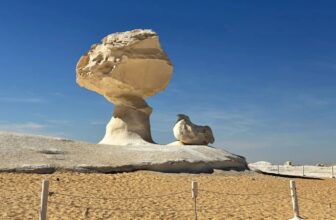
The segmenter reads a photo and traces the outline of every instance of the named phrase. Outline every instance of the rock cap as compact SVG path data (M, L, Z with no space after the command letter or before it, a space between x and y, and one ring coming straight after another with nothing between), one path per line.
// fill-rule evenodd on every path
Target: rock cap
M81 86L94 91L104 96L110 101L115 103L120 95L128 95L137 96L143 98L154 95L159 92L165 89L171 79L173 67L167 55L160 46L159 38L154 31L147 29L135 29L135 30L111 34L103 38L101 43L92 45L88 52L83 55L78 62L76 68L76 81Z

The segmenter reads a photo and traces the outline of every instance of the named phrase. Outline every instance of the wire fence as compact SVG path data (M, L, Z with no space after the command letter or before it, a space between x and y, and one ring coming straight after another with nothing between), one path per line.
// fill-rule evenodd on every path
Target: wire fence
M154 209L122 209L114 208L116 209L106 208L102 208L102 206L96 207L97 206L86 205L88 206L80 205L75 205L72 203L67 204L60 202L55 201L55 197L62 196L79 199L99 200L108 201L112 201L110 202L121 200L139 200L155 198L159 199L161 198L174 196L179 195L185 195L191 192L187 191L179 191L179 192L157 195L144 195L136 197L107 197L87 196L83 196L74 194L70 194L61 192L62 193L56 192L52 192L50 197L49 198L48 203L53 204L64 206L71 206L77 208L101 210L114 211L118 211L122 212L125 211L140 212L147 211L151 212L162 211L178 211L176 212L183 211L189 211L191 210L173 209L164 208ZM101 202L100 205L104 205Z
M43 180L42 184L41 201L39 207L39 220L47 220L47 215L48 205L57 207L60 206L66 209L76 209L83 214L83 218L87 218L92 211L103 211L112 215L116 213L160 213L165 212L177 214L178 213L193 213L194 219L198 219L198 213L203 212L218 212L225 209L236 210L244 207L269 205L269 200L275 200L284 204L289 204L290 198L293 209L294 219L302 219L309 217L300 215L299 206L303 201L323 206L327 210L333 210L336 206L336 201L328 200L317 200L314 195L306 196L297 195L295 181L290 180L290 188L267 192L249 193L236 193L204 189L198 186L197 182L193 181L191 191L183 190L173 192L164 194L146 195L127 197L112 197L93 195L84 195L74 194L64 191L49 191L49 184L48 180ZM193 203L190 203L190 208L168 207L156 207L154 206L150 208L146 207L136 208L122 208L107 206L116 201L124 200L133 202L134 200L141 203L141 200L156 199L167 199L178 196L183 199L188 200L192 199ZM246 202L242 204L234 204L226 203L217 207L213 206L209 207L204 203L200 204L199 199L213 197L228 201L230 197L244 197ZM0 201L9 200L14 203L19 200L22 203L28 203L32 204L36 203L36 197L39 195L35 193L29 193L25 195L5 196L1 196ZM256 197L267 198L266 201L255 199ZM4 215L1 219L11 219ZM8 192L14 192L17 194L14 190L5 190ZM64 197L67 197L67 202L64 202ZM253 199L251 202L246 198ZM88 201L84 205L83 201ZM333 191L329 188L328 192Z
M156 198L167 197L181 194L186 193L190 193L187 191L179 191L181 192L167 193L169 194L155 195L146 195L139 197L104 197L88 196L84 196L73 194L69 194L61 192L62 193L58 192L54 193L55 192L51 192L52 194L58 196L58 195L63 196L73 197L77 198L88 199L107 200L128 200L141 199Z
M329 202L319 201L309 198L301 196L298 196L299 200L303 200L317 204L328 206L330 207L328 208L336 207L336 201L332 202ZM335 217L336 219L336 216Z

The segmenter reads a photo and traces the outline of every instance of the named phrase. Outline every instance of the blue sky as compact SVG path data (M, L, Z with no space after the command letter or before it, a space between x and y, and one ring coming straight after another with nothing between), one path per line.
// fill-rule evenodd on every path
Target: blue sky
M187 113L195 124L210 124L217 140L214 145L244 156L250 161L266 160L277 163L289 160L299 163L336 162L336 1L160 1L39 1L0 1L0 40L1 44L0 63L0 130L58 136L98 143L104 134L105 126L110 119L114 107L101 96L76 85L75 78L75 66L79 58L93 44L100 41L107 34L139 28L152 29L159 34L161 43L174 65L173 77L166 90L147 100L154 109L151 119L153 139L160 143L168 143L174 140L172 130L178 113Z

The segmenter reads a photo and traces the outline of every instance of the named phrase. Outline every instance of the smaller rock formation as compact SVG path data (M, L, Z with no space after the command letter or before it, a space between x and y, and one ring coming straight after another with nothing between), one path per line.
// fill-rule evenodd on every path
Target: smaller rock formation
M175 138L182 143L188 145L207 145L210 143L214 143L214 137L211 128L208 126L201 126L193 124L188 116L183 114L178 114L177 116L178 118L173 130Z
M249 163L248 166L250 170L258 172L263 172L263 171L273 167L274 165L271 163L267 161L260 161L253 163Z
M290 161L286 161L284 164L284 166L293 166L293 163Z

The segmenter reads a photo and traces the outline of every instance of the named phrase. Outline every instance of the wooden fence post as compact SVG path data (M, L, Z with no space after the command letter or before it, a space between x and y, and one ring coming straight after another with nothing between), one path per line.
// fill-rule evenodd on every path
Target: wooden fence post
M302 166L303 176L305 176L305 172L304 165Z
M39 220L46 220L47 218L47 207L48 197L49 181L47 180L43 180L42 183L41 199L40 204L39 216Z
M289 220L302 220L302 219L299 214L299 209L296 190L296 185L294 180L290 180L290 186L291 194L292 204L294 215L295 216L291 219Z
M332 164L331 169L331 178L335 178L334 173L334 168Z
M278 176L280 173L279 164L278 166L277 164L277 170Z
M198 183L196 181L192 181L192 197L194 201L194 208L195 220L199 219L198 218L197 213L197 205L196 201L198 194Z

